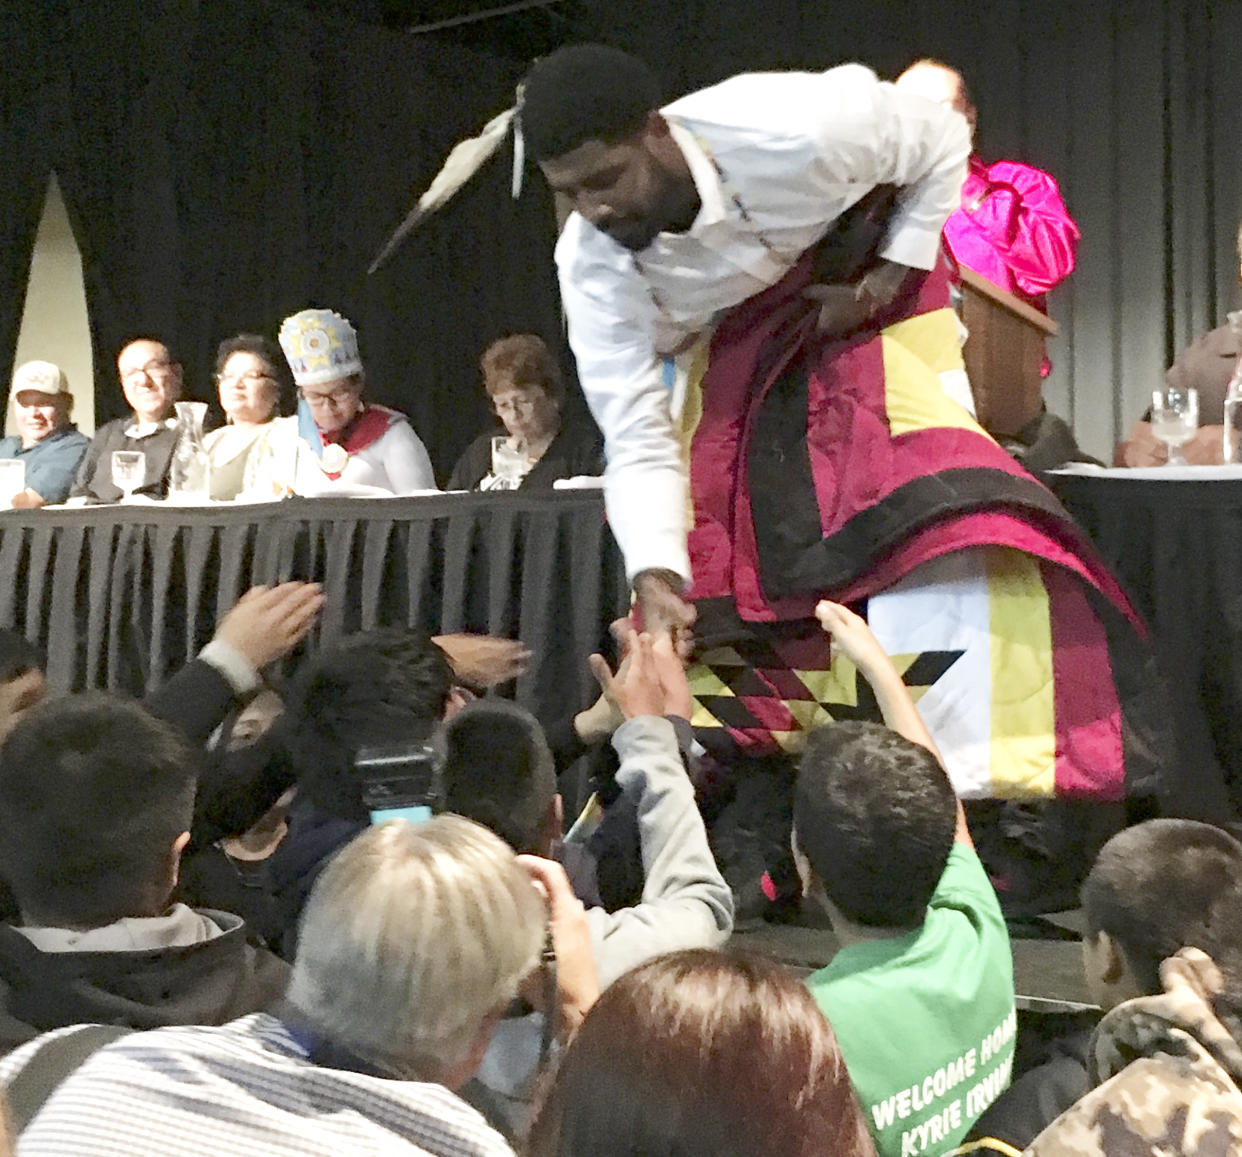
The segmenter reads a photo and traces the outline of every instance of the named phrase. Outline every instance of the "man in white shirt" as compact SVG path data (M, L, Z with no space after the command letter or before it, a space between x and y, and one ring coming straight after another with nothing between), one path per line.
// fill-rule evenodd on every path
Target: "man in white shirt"
M583 388L608 442L607 496L610 519L645 611L686 618L673 600L691 574L686 547L686 479L662 362L728 310L781 280L842 214L882 183L904 187L875 266L853 288L826 301L824 329L847 334L893 298L909 269L931 270L937 260L941 225L956 205L970 147L969 129L960 115L902 95L859 65L824 73L740 76L659 109L651 74L638 62L598 46L576 46L545 59L528 78L521 118L526 138L554 190L567 195L576 208L556 249L562 293ZM577 72L597 76L620 72L631 99L602 131L617 143L581 138L582 117L558 119L559 93L578 82Z
M605 437L607 510L647 625L681 634L695 619L714 649L690 678L699 701L696 722L757 751L794 750L814 721L860 710L852 675L830 669L826 644L815 652L814 599L869 603L871 624L889 653L939 656L920 702L960 792L969 796L1082 794L1118 798L1132 776L1119 719L1128 694L1115 691L1109 649L1132 636L1133 611L1054 499L991 440L954 396L964 374L939 235L958 202L971 145L968 124L958 112L899 90L857 64L823 72L740 75L662 106L646 66L614 49L581 44L550 54L527 75L518 114L527 150L574 208L556 248L562 295L583 390ZM1072 646L1089 695L1069 693L1053 637ZM1018 687L999 688L996 655L1029 658ZM1078 580L1120 612L1086 610ZM1040 701L1039 719L1005 709ZM1139 723L1127 714L1126 745Z
M461 817L444 815L417 826L401 819L368 828L338 854L315 886L285 1001L272 1013L249 1015L218 1027L169 1028L122 1037L91 1053L56 1085L57 1067L40 1059L78 1029L45 1036L0 1062L0 1081L29 1123L21 1135L23 1153L67 1156L111 1150L142 1157L179 1152L220 1156L238 1153L400 1155L412 1157L513 1157L511 1147L457 1094L473 1075L497 1022L532 972L536 992L544 988L537 971L547 928L556 948L562 1026L576 1027L597 991L580 911L558 866L540 861L520 862L498 837ZM28 1064L44 1070L21 1088Z

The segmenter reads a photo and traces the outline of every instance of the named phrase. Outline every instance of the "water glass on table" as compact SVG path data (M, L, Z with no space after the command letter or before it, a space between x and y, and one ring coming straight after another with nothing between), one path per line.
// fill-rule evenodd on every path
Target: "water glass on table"
M9 509L13 503L13 499L25 489L25 462L20 459L0 459L0 509Z
M129 501L135 491L144 484L146 461L143 451L119 450L111 452L111 473L113 484L124 493L121 501Z
M493 489L502 490L517 490L531 467L527 455L520 449L512 444L507 436L499 435L492 438L491 448L492 454L492 475L497 480Z
M1168 446L1168 465L1188 465L1181 447L1192 438L1198 426L1198 393L1196 389L1166 387L1155 391L1152 396L1151 423L1153 436Z

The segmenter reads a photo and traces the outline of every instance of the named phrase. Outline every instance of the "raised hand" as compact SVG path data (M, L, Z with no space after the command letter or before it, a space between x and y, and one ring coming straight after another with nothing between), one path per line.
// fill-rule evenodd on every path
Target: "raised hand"
M218 625L214 638L229 645L257 670L289 653L308 633L324 603L322 589L318 583L288 582L273 587L255 586L246 592Z
M647 715L663 716L666 712L666 695L653 653L653 640L649 633L636 634L631 630L627 643L627 659L614 675L601 655L593 654L589 660L590 666L605 696L612 700L626 719Z
M531 652L522 642L489 635L463 634L435 636L433 640L447 655L456 677L460 682L472 688L481 690L507 682L526 672L529 666Z

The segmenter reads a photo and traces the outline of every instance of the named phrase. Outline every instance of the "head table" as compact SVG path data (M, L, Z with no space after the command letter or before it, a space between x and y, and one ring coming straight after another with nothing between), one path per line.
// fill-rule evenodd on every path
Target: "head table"
M481 632L522 639L534 652L530 671L518 679L515 697L543 717L557 717L595 686L584 659L607 642L607 626L628 604L621 559L606 525L599 492L568 491L537 494L442 494L405 498L292 498L279 503L176 506L165 503L0 512L0 626L16 629L46 650L48 679L59 689L99 688L141 695L187 661L211 636L216 622L249 586L298 579L322 582L327 600L319 623L303 647L312 649L351 632L381 626L413 625L434 633Z
M1169 685L1183 760L1179 775L1205 779L1199 788L1209 792L1208 771L1218 761L1230 786L1234 811L1242 807L1242 466L1058 471L1052 478L1054 490L1092 538L1150 626Z

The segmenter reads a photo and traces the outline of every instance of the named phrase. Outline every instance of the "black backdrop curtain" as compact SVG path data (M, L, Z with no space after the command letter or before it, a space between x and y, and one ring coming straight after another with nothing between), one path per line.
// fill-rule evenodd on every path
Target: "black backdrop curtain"
M550 206L537 177L517 206L508 200L506 155L377 277L366 282L361 270L454 142L508 102L522 61L469 49L450 33L416 37L272 0L110 0L1 0L0 99L0 380L7 380L39 198L55 168L84 254L96 355L99 418L119 412L111 358L124 337L144 329L164 335L184 361L190 386L206 396L210 354L218 339L242 328L272 331L284 314L311 303L340 309L358 324L375 396L411 412L442 474L486 417L475 368L481 347L500 334L527 327L558 339ZM656 67L670 96L747 68L819 68L857 58L890 76L918 55L939 56L965 71L980 111L979 149L985 158L1022 158L1055 174L1083 231L1078 271L1050 302L1062 329L1045 395L1091 451L1104 455L1137 414L1175 351L1215 323L1237 299L1234 233L1242 213L1241 69L1242 3L1233 0L999 0L980 6L953 0L626 0L566 0L558 8L566 39L605 39L639 53Z
M670 97L744 70L821 68L856 59L891 77L921 55L942 59L965 73L979 111L977 146L984 159L1022 159L1057 176L1068 205L1083 231L1076 272L1050 299L1062 333L1049 350L1055 367L1044 391L1050 407L1070 419L1083 446L1104 457L1142 411L1176 351L1223 319L1238 300L1237 228L1242 214L1242 3L1232 0L996 0L983 4L949 0L633 0L623 5L590 0L576 22L580 38L607 39L644 57L658 70Z
M242 329L274 334L283 315L310 305L338 309L357 325L372 397L409 412L442 475L488 419L477 373L478 354L490 340L510 331L532 329L562 348L552 260L554 221L547 191L533 181L519 203L508 198L507 148L451 212L430 223L380 275L366 278L366 265L455 142L509 103L520 66L493 58L275 2L35 3L5 1L3 21L6 52L21 39L4 72L0 178L6 246L0 268L0 374L7 381L33 233L49 171L56 170L82 254L96 365L97 421L124 412L112 359L125 339L146 332L164 339L185 366L188 392L209 400L211 359L218 340Z

